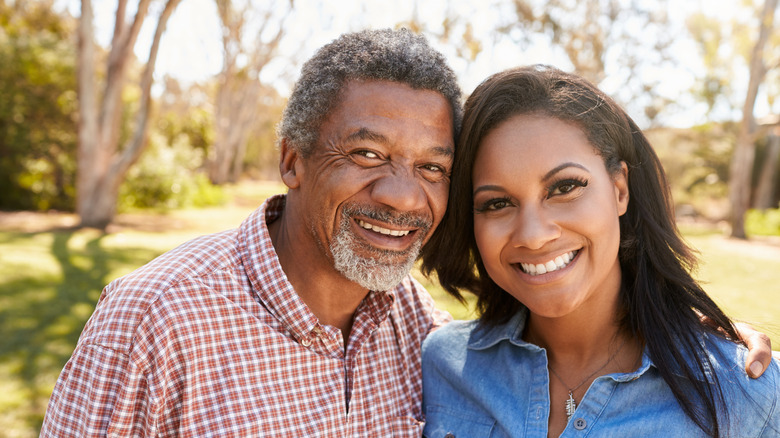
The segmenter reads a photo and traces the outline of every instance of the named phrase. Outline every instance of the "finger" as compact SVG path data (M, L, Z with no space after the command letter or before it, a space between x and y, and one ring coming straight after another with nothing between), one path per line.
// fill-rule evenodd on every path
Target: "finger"
M755 332L749 336L745 336L743 332L739 332L749 349L746 362L746 371L749 376L755 378L759 377L768 367L772 358L771 342L768 336L762 333Z

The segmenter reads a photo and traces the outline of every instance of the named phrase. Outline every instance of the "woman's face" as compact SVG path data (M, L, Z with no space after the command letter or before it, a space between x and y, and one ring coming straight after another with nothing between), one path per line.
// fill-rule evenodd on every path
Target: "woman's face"
M621 274L618 261L619 233L619 216L625 213L628 202L627 173L625 164L616 175L609 175L601 157L588 141L584 132L575 125L544 115L517 115L505 121L489 132L480 145L473 168L474 231L480 254L489 275L498 285L525 305L533 314L551 318L565 316L579 309L604 308L602 304L615 299L619 291Z

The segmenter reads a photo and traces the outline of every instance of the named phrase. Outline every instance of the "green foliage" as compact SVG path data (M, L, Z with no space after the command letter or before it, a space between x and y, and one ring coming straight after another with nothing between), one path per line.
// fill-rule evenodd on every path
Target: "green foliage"
M780 236L780 208L776 209L771 209L763 210L751 209L746 212L745 223L746 233L751 236L765 235L766 236Z
M206 151L209 145L213 144L214 140L214 133L212 116L205 108L199 107L194 107L181 116L170 110L156 119L155 129L166 138L168 143L173 143L180 134L186 136L188 142L192 148L198 149Z
M183 134L176 137L173 143L168 145L163 136L155 132L151 132L148 147L138 162L129 171L126 180L120 189L119 210L124 211L135 208L173 209L178 208L219 205L225 202L226 197L220 188L211 184L206 176L199 171L203 163L203 149L192 149L189 143L189 137Z
M75 118L77 106L74 32L75 20L67 15L59 15L43 2L15 2L10 5L0 2L0 106L0 187L0 209L73 210L75 202L75 154L77 141Z
M707 124L688 129L659 129L648 131L647 135L656 151L664 167L676 206L685 205L690 207L691 213L713 220L724 220L729 211L728 200L728 183L729 165L735 139L736 125L725 123L723 124Z

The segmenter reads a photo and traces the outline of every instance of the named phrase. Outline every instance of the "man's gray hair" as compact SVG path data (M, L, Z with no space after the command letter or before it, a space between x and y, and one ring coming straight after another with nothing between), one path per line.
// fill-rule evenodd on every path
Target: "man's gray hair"
M309 156L317 141L320 127L329 113L339 104L345 83L350 80L386 80L405 84L415 89L430 90L441 93L449 102L453 117L453 137L457 138L462 120L461 91L454 73L447 64L443 55L431 47L423 36L416 35L406 29L395 30L384 29L380 30L367 30L343 35L318 50L312 58L303 65L301 76L296 83L278 127L278 137L280 141L284 138L304 157Z

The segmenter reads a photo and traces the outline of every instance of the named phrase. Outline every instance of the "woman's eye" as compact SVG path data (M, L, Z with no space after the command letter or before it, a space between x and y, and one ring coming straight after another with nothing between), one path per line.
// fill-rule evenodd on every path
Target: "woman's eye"
M507 199L499 198L501 199L492 199L478 205L474 210L479 213L483 212L496 211L503 209L511 205Z
M564 195L569 193L573 191L578 188L585 187L588 185L588 181L584 180L569 179L561 181L553 185L548 191L548 197L559 195Z
M573 184L566 184L559 186L557 189L557 191L564 194L569 192L575 188L575 185Z

